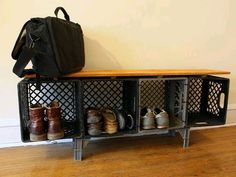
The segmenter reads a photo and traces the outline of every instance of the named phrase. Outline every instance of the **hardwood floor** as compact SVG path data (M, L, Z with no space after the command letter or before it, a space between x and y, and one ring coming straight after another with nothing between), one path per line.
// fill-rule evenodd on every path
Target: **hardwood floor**
M84 161L74 161L73 158L72 144L60 144L7 148L0 149L0 177L12 177L19 176L26 177L30 176L37 177L37 176L44 177L50 176L55 177L60 176L76 177L74 176L85 177L139 177L143 176L150 177L171 177L175 176L180 177L193 176L206 177L236 177L236 126L231 127L191 131L190 140L190 147L187 149L182 149L182 142L180 137L148 136L133 138L128 138L108 140L92 142L84 149Z

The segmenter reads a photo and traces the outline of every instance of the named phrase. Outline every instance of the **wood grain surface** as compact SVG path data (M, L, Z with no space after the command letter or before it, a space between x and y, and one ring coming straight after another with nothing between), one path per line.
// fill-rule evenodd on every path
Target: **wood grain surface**
M199 75L215 75L230 74L230 72L228 71L219 70L203 69L153 69L151 70L82 70L82 71L66 75L63 77L126 77L145 76L180 76ZM24 77L28 78L35 77L35 75L27 75Z

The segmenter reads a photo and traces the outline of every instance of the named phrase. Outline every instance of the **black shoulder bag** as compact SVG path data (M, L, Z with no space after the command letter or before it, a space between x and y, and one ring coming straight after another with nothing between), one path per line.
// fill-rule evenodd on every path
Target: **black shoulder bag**
M37 18L33 18L26 22L21 30L14 47L12 53L12 58L16 60L16 62L13 68L13 71L17 76L22 77L26 74L36 73L36 74L45 76L50 77L59 77L71 73L79 71L84 67L85 63L84 44L83 38L83 34L80 24L71 22L69 16L65 10L65 9L61 7L57 7L54 12L56 17ZM59 9L64 13L65 20L58 18L57 17ZM31 59L33 67L32 69L24 69Z

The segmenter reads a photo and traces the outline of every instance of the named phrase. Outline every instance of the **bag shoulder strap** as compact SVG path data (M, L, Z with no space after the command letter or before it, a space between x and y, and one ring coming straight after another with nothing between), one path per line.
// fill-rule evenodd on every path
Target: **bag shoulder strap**
M19 55L20 49L24 44L23 42L25 42L25 38L24 40L26 32L26 28L27 24L31 21L30 20L26 22L23 26L18 36L13 49L11 55L13 59L17 60Z
M22 77L26 74L29 74L36 73L32 70L34 69L25 69L25 68L31 59L35 56L36 52L34 48L34 46L35 42L39 40L40 38L31 34L27 34L26 27L31 21L32 20L28 20L23 26L17 39L14 47L12 53L12 58L17 60L13 68L13 71L17 76ZM26 35L30 36L31 42L28 47L25 44L26 39Z
M32 70L34 69L25 69L25 68L31 59L31 58L35 56L35 50L33 48L23 47L23 49L20 55L19 54L19 58L17 59L15 64L13 68L13 72L19 77L22 77L26 75L27 74L31 74L36 73Z

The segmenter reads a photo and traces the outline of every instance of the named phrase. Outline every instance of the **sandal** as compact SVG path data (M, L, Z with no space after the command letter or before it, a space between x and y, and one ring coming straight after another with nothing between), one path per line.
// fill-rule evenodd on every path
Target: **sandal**
M102 113L104 120L104 128L106 132L106 133L111 134L116 133L118 130L118 123L116 115L111 109L104 109L103 108Z

